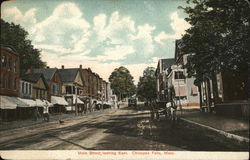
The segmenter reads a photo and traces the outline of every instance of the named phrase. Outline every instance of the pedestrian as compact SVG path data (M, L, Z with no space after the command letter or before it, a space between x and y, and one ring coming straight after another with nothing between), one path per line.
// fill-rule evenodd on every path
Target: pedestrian
M48 107L49 109L47 101L46 104L43 109L43 113L44 121L50 122L49 121L49 112Z
M38 109L39 108L35 107L33 114L34 121L37 121L38 117Z

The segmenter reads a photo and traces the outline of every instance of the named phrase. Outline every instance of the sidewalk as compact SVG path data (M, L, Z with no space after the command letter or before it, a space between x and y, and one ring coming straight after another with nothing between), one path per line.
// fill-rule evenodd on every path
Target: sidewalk
M235 139L241 142L249 142L249 122L246 120L237 119L229 117L225 117L217 115L213 113L206 113L200 112L199 108L189 108L191 109L185 108L184 107L183 112L181 119L187 122L195 124L208 129L213 130L229 138Z
M46 124L49 122L45 122L43 118L38 118L37 122L32 119L21 120L5 122L1 122L0 125L0 131L2 131L19 128L30 127L42 124ZM76 117L75 113L70 113L54 114L50 114L50 122L48 123L55 122L61 120L65 120L63 121L70 119L74 119L83 118L88 115L97 114L100 112L102 112L102 110L96 110L98 111L88 112L85 114L78 114ZM107 109L103 110L106 111Z

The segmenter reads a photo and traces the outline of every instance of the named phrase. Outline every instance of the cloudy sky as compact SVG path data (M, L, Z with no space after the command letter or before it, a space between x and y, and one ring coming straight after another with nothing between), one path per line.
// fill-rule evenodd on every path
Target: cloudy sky
M85 68L89 67L106 80L114 69L122 65L129 69L137 84L139 78L142 74L143 70L148 66L156 67L159 58L174 58L174 40L180 37L190 25L183 19L187 16L177 7L186 5L185 0L89 0L76 0L72 1L54 0L45 0L41 1L35 0L18 0L14 1L4 2L1 7L2 18L6 21L21 25L25 30L29 32L29 37L35 47L42 50L41 55L42 60L47 62L48 66L60 68L62 64L67 68L74 67L78 67L81 63Z

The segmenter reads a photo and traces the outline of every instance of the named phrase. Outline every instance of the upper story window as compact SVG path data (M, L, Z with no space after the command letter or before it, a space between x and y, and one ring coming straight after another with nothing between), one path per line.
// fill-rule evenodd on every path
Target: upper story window
M22 93L24 93L25 83L23 81L21 85L22 89Z
M17 88L17 84L18 82L17 78L15 78L14 83L14 90L18 89Z
M12 79L10 75L8 78L8 89L12 89Z
M31 84L29 84L29 94L31 94L31 90L32 88Z
M25 94L28 94L28 83L25 83Z
M11 71L12 69L12 58L9 58L8 63L8 71Z
M14 68L13 66L14 72L17 72L17 61L15 60L13 64Z
M4 88L5 88L5 85L6 81L4 76L2 76L1 87Z
M59 94L60 91L59 84L54 84L56 83L52 84L51 92L54 94ZM66 92L67 92L67 91L66 90Z
M178 79L185 79L185 77L183 71L175 71L175 77L173 78Z
M73 87L69 86L64 87L66 88L66 94L72 94L72 88Z
M7 64L7 57L4 55L2 55L1 60L2 69L5 69Z

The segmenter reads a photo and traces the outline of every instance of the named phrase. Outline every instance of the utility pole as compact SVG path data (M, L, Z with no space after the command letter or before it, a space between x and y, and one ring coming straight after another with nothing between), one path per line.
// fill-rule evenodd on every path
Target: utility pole
M77 102L77 85L75 83L75 115L78 115Z
M178 77L178 82L177 80L178 84L178 91L179 99L178 97L180 107L181 115L182 117L182 107L180 99L180 87L179 82L180 78L179 65L177 65L177 71L178 75L177 73Z

